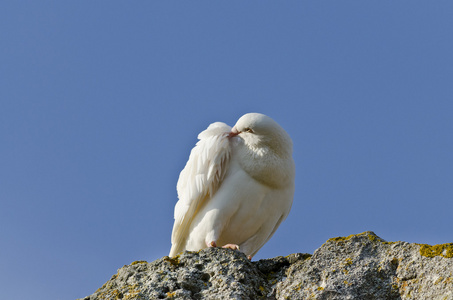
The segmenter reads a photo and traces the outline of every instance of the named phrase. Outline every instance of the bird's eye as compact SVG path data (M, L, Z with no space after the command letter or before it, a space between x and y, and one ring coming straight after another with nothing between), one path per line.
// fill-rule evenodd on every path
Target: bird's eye
M246 128L242 131L244 132L248 132L251 133L255 132L250 128Z

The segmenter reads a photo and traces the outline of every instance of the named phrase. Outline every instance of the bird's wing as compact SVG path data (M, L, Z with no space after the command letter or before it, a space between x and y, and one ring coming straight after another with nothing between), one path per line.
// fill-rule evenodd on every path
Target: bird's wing
M204 203L210 199L215 193L219 187L223 179L228 168L231 150L228 137L231 127L222 122L217 122L212 124L204 131L197 136L199 140L196 145L191 151L188 162L180 174L177 186L178 197L179 199L175 207L174 216L175 221L172 233L172 247L170 253L171 257L184 250L185 243L192 220Z

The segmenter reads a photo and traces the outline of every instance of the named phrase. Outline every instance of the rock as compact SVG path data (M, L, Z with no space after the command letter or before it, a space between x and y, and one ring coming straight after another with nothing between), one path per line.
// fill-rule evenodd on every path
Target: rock
M114 299L277 299L438 299L453 300L453 243L433 246L398 242L387 242L377 236L372 232L330 239L312 254L296 254L251 262L241 252L219 248L210 248L195 252L185 252L174 258L165 257L150 263L139 261L123 267L104 286L83 300Z
M277 285L277 296L281 299L377 299L453 299L453 244L447 244L435 246L412 244L401 242L387 242L377 236L372 232L367 232L357 235L330 239L316 251L310 259L292 264L286 272L288 278Z

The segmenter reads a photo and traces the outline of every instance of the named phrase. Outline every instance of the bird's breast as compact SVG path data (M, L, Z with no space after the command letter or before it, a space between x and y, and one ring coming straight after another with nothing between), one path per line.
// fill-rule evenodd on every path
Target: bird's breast
M291 156L287 157L282 157L269 150L264 148L258 149L252 149L243 144L239 144L233 148L232 155L232 161L236 161L248 175L257 181L271 188L278 189L284 189L294 185L295 169L294 161Z

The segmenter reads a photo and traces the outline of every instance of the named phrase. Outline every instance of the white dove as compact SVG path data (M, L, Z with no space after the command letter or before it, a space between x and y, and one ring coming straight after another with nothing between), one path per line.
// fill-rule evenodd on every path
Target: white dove
M248 113L241 117L233 128L224 123L218 122L212 124L197 136L199 140L191 152L187 164L180 174L177 187L179 201L175 205L174 216L175 220L171 239L172 245L169 256L172 257L185 250L196 251L208 247L220 246L239 250L244 253L251 259L272 236L282 221L287 217L292 204L294 192L295 167L292 155L292 141L284 129L268 116L257 113Z

